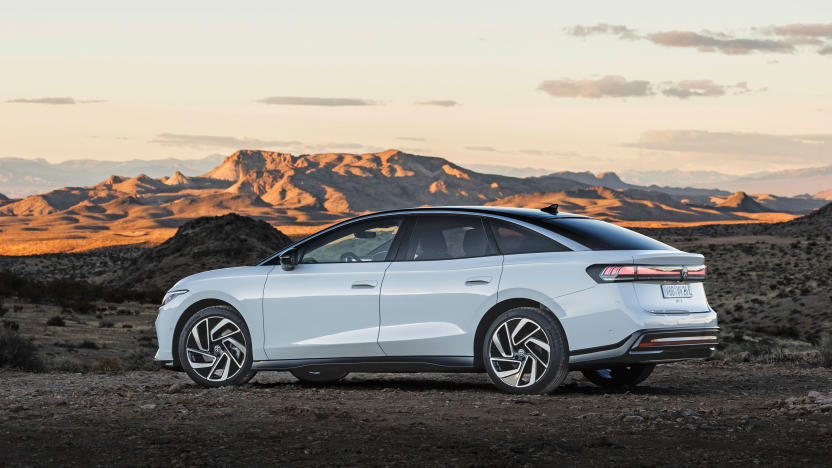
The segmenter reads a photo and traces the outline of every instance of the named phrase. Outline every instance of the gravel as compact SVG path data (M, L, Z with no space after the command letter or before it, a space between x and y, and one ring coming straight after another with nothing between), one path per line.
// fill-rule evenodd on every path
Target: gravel
M581 465L670 466L750 463L766 465L826 466L832 439L832 412L828 407L832 394L832 369L739 363L704 363L661 365L644 385L629 391L608 391L595 387L574 373L555 394L542 396L508 395L495 391L484 374L352 374L339 384L323 387L306 386L285 373L261 373L248 386L203 390L181 374L164 371L94 374L0 372L0 466L75 466L130 465L134 466L265 465L288 463L303 465Z

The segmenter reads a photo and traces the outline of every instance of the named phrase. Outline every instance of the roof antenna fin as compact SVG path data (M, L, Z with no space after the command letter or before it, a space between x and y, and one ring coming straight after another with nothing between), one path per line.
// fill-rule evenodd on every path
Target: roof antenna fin
M558 209L559 205L557 203L553 203L546 207L542 208L541 207L541 211L554 215L558 215Z

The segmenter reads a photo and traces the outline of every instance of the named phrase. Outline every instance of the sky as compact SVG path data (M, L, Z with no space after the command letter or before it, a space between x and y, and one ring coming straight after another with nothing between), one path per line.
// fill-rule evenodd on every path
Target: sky
M445 157L460 164L489 164L557 170L710 170L738 174L832 164L832 3L826 0L781 2L699 0L695 2L641 1L527 2L458 1L178 2L46 1L13 2L3 0L0 25L0 157L42 158L54 162L82 158L113 160L203 157L249 147L294 153L367 152L396 148L412 153Z

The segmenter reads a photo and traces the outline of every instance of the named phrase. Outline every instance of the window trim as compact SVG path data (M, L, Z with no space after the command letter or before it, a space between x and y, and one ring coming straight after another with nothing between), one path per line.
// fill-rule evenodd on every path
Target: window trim
M486 223L490 232L494 239L494 242L501 255L521 255L547 253L559 253L574 252L575 250L556 239L549 236L544 235L536 230L530 229L515 222L508 221L503 219L491 218ZM521 231L528 231L546 238L562 246L566 250L553 251L549 250L533 252L504 253L500 247L496 230L497 230L496 221L500 221L518 227Z
M429 212L424 213L420 213L409 215L410 221L406 235L406 239L403 239L398 250L397 255L393 261L398 262L420 262L443 261L463 260L498 256L502 255L488 226L487 217L475 214L452 212L439 213ZM425 259L423 260L406 258L410 248L410 244L413 239L412 235L419 218L428 218L431 217L477 218L482 226L486 235L490 252L485 255L438 259Z
M307 239L300 245L294 246L297 253L297 259L298 265L321 265L344 264L356 264L377 263L392 262L391 258L395 258L395 255L401 242L397 242L401 235L408 217L401 215L394 214L392 215L361 219L341 225L337 225L320 233L320 235L316 235ZM364 223L377 222L397 218L401 218L401 222L397 231L392 240L390 248L385 259L381 261L359 262L329 262L301 263L310 244L319 239L336 232L341 229L346 229Z

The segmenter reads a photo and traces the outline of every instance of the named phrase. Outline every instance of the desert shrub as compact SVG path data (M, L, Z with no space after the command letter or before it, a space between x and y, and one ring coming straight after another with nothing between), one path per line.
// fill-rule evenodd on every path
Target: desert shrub
M121 303L127 301L133 301L149 303L155 303L162 294L157 290L138 291L122 288L115 288L110 285L96 285L83 281L71 279L58 279L47 281L40 281L19 275L7 270L0 272L0 297L10 297L14 296L28 298L35 303L51 302L63 307L72 309L78 313L85 314L93 312L95 307L89 302L89 298Z
M43 370L43 363L38 355L36 346L13 330L4 330L0 332L0 367L6 367L31 371L39 371Z
M52 326L63 327L66 325L64 319L59 316L54 316L50 318L49 318L46 323L47 326Z
M64 372L73 373L80 373L85 370L83 366L78 362L73 360L67 359L60 359L48 362L46 366L50 371Z
M77 345L77 348L83 349L87 349L96 350L100 349L98 345L94 342L89 340L85 340L83 341Z
M123 359L123 370L157 370L160 368L160 364L153 360L153 354L138 350L131 353Z
M4 317L7 312L7 310L2 302L0 302L0 317Z
M825 367L832 367L832 335L828 335L821 340L819 348L820 352L820 358L821 364Z
M101 357L90 369L91 372L98 373L105 373L118 372L122 370L122 366L121 361L118 357Z
M13 320L4 320L2 321L3 325L3 328L6 329L15 331L19 330L19 323Z
M130 324L122 324L122 328L126 329L130 329L134 327Z
M99 322L99 328L112 328L114 327L114 323L110 321L104 320L103 320Z

